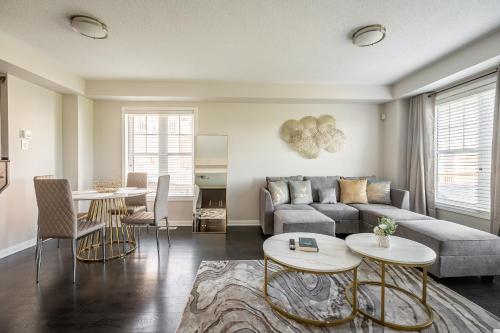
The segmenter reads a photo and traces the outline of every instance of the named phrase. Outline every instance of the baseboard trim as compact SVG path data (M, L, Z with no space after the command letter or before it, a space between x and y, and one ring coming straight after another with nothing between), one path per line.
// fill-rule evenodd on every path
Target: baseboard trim
M260 225L260 224L259 220L229 220L228 223L229 226L256 226Z
M1 250L0 251L0 259L4 258L11 255L36 245L36 238L34 238L15 245L5 249Z
M169 226L175 227L188 226L192 226L192 220L168 220Z
M259 220L229 220L228 222L228 226L256 226L260 225ZM169 226L175 226L179 227L184 226L192 226L192 220L169 220Z

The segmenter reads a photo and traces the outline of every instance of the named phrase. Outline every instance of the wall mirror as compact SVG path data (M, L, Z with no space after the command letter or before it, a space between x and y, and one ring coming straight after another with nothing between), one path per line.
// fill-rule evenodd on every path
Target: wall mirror
M195 161L195 195L193 205L193 232L211 233L225 233L227 228L227 209L226 205L228 153L228 137L225 135L198 135L196 138Z
M7 97L7 80L5 75L0 73L0 193L7 187L9 183L8 164L9 163L8 156L8 130Z

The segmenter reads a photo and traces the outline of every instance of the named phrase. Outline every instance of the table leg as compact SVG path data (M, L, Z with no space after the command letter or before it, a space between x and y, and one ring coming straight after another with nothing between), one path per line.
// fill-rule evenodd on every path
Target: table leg
M264 270L265 268L264 275L264 295L267 296L268 294L267 290L268 278L268 261L267 256L264 256Z
M353 272L353 293L352 291L353 297L353 301L352 305L353 309L353 313L356 313L357 311L357 302L358 302L357 297L358 279L357 277L358 273L358 268L356 267Z
M382 262L381 265L381 322L384 323L385 321L385 263Z
M422 302L423 304L427 304L427 277L428 279L427 272L427 268L425 265L422 269L422 277L423 281L422 286Z

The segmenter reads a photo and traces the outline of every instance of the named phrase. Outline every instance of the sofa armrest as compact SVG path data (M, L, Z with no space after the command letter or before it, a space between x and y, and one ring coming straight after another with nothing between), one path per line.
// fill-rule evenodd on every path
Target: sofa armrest
M391 189L391 199L392 205L396 207L401 209L410 210L409 191L405 190L397 189Z
M274 206L272 200L271 194L266 188L262 187L260 190L260 212L259 217L260 223L262 230L265 235L272 235L274 230Z

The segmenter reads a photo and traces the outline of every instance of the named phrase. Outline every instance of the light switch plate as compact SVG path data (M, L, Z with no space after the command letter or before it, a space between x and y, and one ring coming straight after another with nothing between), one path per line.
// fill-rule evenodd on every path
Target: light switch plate
M21 142L21 149L24 150L28 150L29 148L29 141L24 139L22 139Z

